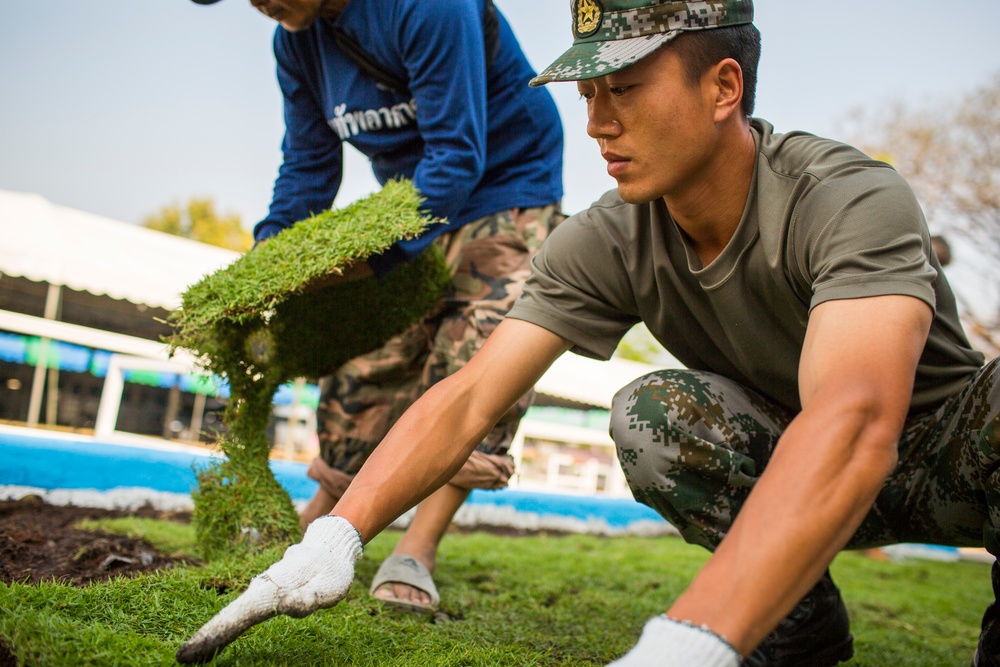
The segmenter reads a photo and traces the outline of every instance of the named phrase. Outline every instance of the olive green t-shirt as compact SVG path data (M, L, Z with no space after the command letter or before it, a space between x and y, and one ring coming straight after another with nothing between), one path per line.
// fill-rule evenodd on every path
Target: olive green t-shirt
M626 331L641 320L669 352L689 368L715 372L741 383L796 411L800 409L797 371L810 310L824 301L895 294L916 297L934 308L933 327L919 363L911 410L933 407L960 389L983 363L983 355L972 349L959 321L954 295L932 250L926 222L911 189L893 168L843 144L804 133L775 134L769 123L754 118L752 128L758 151L750 192L738 229L722 253L705 268L678 229L661 199L642 206L623 203L616 190L606 194L588 210L573 216L554 230L534 260L532 275L508 317L533 322L570 341L578 354L607 360Z

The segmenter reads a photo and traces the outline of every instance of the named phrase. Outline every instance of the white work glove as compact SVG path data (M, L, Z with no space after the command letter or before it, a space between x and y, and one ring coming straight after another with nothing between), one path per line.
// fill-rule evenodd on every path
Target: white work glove
M647 622L637 644L623 657L611 663L607 667L716 667L739 667L742 661L741 657L729 643L706 627L699 627L662 616L657 616Z
M341 517L329 516L317 519L309 525L301 542L288 548L282 558L263 573L253 578L248 587L238 598L226 606L179 648L176 654L177 661L184 664L206 662L250 627L279 614L302 618L321 608L333 606L346 596L353 581L355 563L363 552L360 535L351 523Z

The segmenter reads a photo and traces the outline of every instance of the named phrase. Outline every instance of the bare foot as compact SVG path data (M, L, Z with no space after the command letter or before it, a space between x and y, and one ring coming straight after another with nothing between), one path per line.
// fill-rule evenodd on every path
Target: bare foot
M468 496L469 490L460 488L447 484L439 489L419 504L412 522L394 548L393 555L410 557L422 564L432 574L435 568L438 546L449 525L454 514ZM430 592L399 582L387 582L376 589L373 596L385 600L393 599L420 606L434 604Z
M377 598L385 600L398 600L420 605L432 605L433 601L429 593L422 589L400 582L388 582L378 587L373 594ZM392 555L409 557L421 563L432 574L436 564L436 549L430 552L429 557L425 552L419 556L402 553L397 548Z
M431 600L430 595L425 591L400 583L386 583L379 587L374 594L375 598L401 600L421 605L431 605Z

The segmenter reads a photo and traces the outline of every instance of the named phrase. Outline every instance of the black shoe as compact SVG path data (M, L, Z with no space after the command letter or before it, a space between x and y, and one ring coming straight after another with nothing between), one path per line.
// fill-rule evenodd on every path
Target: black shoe
M850 632L848 613L838 589L827 571L817 584L778 626L743 662L743 667L832 667L843 661L849 660L853 655L853 637Z
M972 663L973 667L1000 667L1000 565L995 561L993 565L991 574L995 600L986 610L983 617L981 634L975 655Z

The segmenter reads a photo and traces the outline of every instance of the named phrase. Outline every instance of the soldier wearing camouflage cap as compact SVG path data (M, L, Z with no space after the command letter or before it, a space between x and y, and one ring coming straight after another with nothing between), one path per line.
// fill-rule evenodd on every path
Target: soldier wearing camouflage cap
M608 359L626 332L640 321L685 367L643 375L617 393L611 411L611 434L632 493L677 527L684 539L714 552L688 588L644 628L636 645L612 665L619 667L832 666L854 654L846 608L826 570L839 550L911 541L1000 549L1000 363L971 348L914 193L892 168L847 145L801 132L781 134L753 113L760 40L749 1L657 2L649 0L572 0L573 46L533 82L574 80L588 107L588 128L619 187L559 226L542 246L522 296L469 364L414 403L358 474L354 485L374 493L346 493L328 521L359 546L456 470L486 428L566 350ZM354 566L350 547L324 545L325 564L292 552L286 560L310 574L308 582L272 595L291 605L305 595L330 595L327 579ZM984 616L976 666L1000 665L1000 604L993 604ZM245 605L267 599L263 592L247 592ZM1000 592L1000 572L994 564L993 588Z

